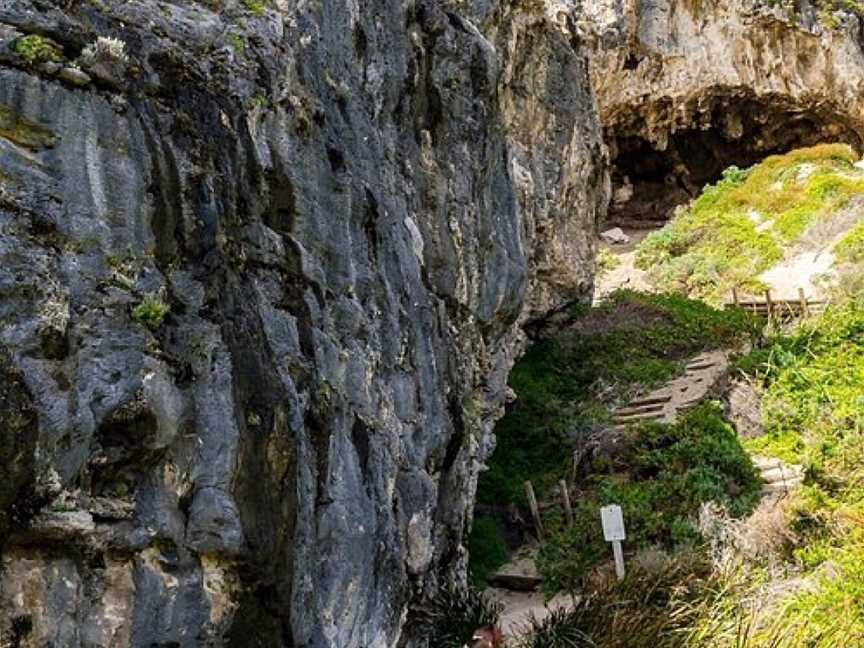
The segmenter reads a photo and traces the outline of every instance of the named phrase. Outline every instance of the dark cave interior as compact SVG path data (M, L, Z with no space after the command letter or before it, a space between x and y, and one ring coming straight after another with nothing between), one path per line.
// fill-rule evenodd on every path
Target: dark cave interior
M699 98L698 106L679 113L693 115L688 124L670 129L663 150L646 136L645 111L631 111L632 118L626 123L617 123L605 128L605 141L609 147L612 172L613 197L605 227L656 228L669 219L678 205L685 204L699 193L706 184L716 182L730 165L747 168L770 155L820 143L845 142L860 152L862 148L861 130L840 113L825 106L805 107L793 104L781 98L719 95ZM661 104L650 109L672 112L670 106Z

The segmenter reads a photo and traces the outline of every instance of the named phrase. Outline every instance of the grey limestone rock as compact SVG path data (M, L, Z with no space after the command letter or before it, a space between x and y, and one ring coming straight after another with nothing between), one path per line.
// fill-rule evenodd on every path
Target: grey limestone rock
M503 406L507 374L522 345L521 323L591 294L591 239L608 197L605 158L582 45L566 28L510 2L465 9L442 1L308 2L208 2L0 0L0 460L5 474L0 489L0 637L12 645L66 648L232 646L370 648L419 645L412 633L414 610L444 582L465 580L465 548L478 469L493 445L491 429ZM9 54L8 41L28 33L53 38L69 63L101 35L125 42L123 73L102 71L83 86L66 83Z

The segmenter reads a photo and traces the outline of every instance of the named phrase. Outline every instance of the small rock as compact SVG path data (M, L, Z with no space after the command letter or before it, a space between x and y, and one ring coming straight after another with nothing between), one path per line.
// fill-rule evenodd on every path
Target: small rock
M624 244L629 243L630 237L624 233L620 227L616 227L608 230L600 234L600 238L604 241L610 244Z
M796 466L782 466L762 471L761 476L762 480L767 483L774 483L791 482L795 480L803 479L803 468Z
M76 86L85 86L91 82L90 76L84 72L78 69L70 67L65 67L60 71L59 76L60 79Z
M44 62L40 67L41 71L46 74L51 75L55 75L62 69L62 65L56 62L52 61Z

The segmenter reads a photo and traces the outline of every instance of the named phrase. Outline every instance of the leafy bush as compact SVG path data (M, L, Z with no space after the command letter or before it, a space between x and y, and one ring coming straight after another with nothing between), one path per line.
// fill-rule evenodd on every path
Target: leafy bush
M496 427L497 446L485 472L481 474L478 490L479 501L488 505L523 501L522 483L531 479L540 496L563 475L572 450L574 432L587 429L609 417L606 405L643 387L661 383L682 370L681 361L699 350L734 345L755 335L759 324L739 309L717 310L703 303L678 295L655 295L623 290L612 293L605 304L579 312L573 326L532 346L515 366L509 383L518 397Z
M759 497L760 483L749 456L743 449L735 432L722 418L719 406L709 403L696 408L675 424L646 424L635 430L625 449L612 465L595 465L577 497L578 507L573 526L563 524L560 517L549 521L549 541L541 549L538 563L547 585L552 591L560 589L576 590L587 569L609 553L600 524L599 507L613 503L621 504L626 522L628 547L653 546L671 547L699 542L700 536L692 522L703 502L719 502L734 516L740 516L752 509Z
M834 252L839 260L848 262L857 263L864 262L864 223L861 223L848 232L834 248Z
M784 605L784 617L795 629L798 645L817 646L864 645L864 534L864 358L864 305L856 299L828 309L821 317L806 322L792 335L776 337L765 351L744 361L741 368L764 383L763 413L766 435L745 442L750 451L777 456L806 466L808 481L792 502L792 526L799 540L790 557L797 569L807 573L816 586L790 597Z
M607 248L600 248L597 252L595 259L595 276L598 277L619 267L622 260Z

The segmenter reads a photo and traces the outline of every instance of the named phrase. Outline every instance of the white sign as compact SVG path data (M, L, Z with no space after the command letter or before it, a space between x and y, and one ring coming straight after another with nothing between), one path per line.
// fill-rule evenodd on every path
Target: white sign
M601 508L601 516L604 538L607 542L621 541L626 539L622 510L620 506L612 504Z

